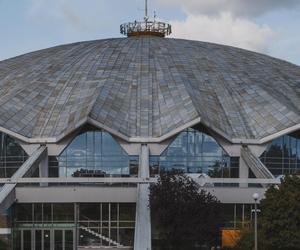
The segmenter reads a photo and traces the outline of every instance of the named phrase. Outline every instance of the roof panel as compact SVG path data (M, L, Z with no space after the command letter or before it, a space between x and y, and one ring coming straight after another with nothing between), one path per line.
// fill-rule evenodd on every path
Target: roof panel
M85 121L92 120L107 127L126 138L160 138L197 119L230 139L249 139L258 140L300 124L300 67L281 60L260 54L227 46L194 41L153 37L131 37L133 38L109 39L64 45L30 53L0 62L0 127L31 139L40 138L62 138Z

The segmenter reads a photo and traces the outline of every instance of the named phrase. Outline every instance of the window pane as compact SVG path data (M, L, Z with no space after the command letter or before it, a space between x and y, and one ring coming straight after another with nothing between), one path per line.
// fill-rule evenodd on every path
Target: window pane
M110 206L110 211L111 221L117 221L118 215L118 204L116 203L112 203L110 204L111 208Z
M161 171L168 171L174 169L180 170L186 173L203 173L213 177L227 178L237 178L236 169L233 176L232 173L231 168L235 167L238 171L239 165L239 161L235 162L231 167L231 158L211 136L197 129L189 128L178 134L176 138L160 156L150 156L150 172L152 176L157 174Z
M79 207L80 213L79 211L80 216L80 220L86 221L93 220L100 220L100 204L91 203L89 204L80 204L80 209Z
M134 229L130 228L122 228L118 230L120 231L119 232L120 244L121 244L125 246L133 246L134 240Z
M44 250L50 250L50 230L44 230L44 237L43 235L44 239Z
M108 221L109 219L109 204L107 203L102 203L102 221Z
M57 222L63 221L61 222L68 221L73 222L74 220L74 205L72 204L53 204L53 220Z
M35 230L35 243L36 249L42 249L42 231L40 230Z
M31 222L33 221L32 214L32 204L22 204L20 203L16 205L16 213L15 217L16 221L24 221Z
M296 132L289 135L285 135L274 140L270 144L260 158L262 162L266 165L273 175L278 176L288 174L296 174L300 167L300 144L299 131Z
M119 206L119 220L122 221L135 221L135 216L136 204L134 203L120 203Z
M55 230L54 233L54 240L55 250L63 250L63 231L61 230Z
M15 230L14 233L14 239L13 246L14 250L22 250L21 247L21 235L22 231L20 230Z
M62 177L66 176L71 177L94 177L117 176L129 176L133 162L130 163L130 158L127 154L113 137L105 131L90 128L84 131L76 137L57 159L49 158L50 168L50 176L57 176L57 174ZM138 156L133 157L136 158L138 163ZM58 170L54 169L58 166Z
M24 230L23 233L23 238L24 250L31 250L32 239L31 238L31 231L29 230Z
M34 219L37 223L38 222L42 221L42 204L40 203L36 203L38 204L34 204Z
M28 158L27 155L20 145L11 137L1 132L0 133L0 169L1 167L0 173L0 177L4 178L8 178L12 176L17 170L25 161Z
M69 230L66 230L65 233L65 250L73 250L73 231Z
M43 218L44 222L51 222L52 220L52 213L51 204L43 204Z

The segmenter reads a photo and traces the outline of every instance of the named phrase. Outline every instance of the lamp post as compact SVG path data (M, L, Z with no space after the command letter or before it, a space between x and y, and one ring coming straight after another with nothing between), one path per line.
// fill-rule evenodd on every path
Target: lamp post
M255 207L254 211L255 215L254 228L254 248L255 250L259 249L257 247L257 202L259 198L259 194L258 193L254 193L252 197L253 197L255 203Z

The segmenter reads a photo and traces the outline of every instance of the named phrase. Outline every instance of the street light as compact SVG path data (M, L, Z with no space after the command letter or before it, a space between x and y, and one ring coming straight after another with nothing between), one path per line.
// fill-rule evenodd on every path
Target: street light
M255 204L255 208L254 211L255 215L254 230L254 242L255 246L254 248L255 250L259 249L257 247L257 202L259 198L259 194L258 193L254 193L252 196L254 200Z

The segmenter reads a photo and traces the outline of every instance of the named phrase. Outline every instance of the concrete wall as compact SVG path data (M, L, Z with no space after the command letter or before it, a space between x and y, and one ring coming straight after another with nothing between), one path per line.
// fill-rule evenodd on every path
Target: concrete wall
M81 187L59 186L53 187L49 187L16 187L16 198L18 202L23 203L78 203L109 202L123 203L130 202L136 203L136 187L87 187L83 186Z

